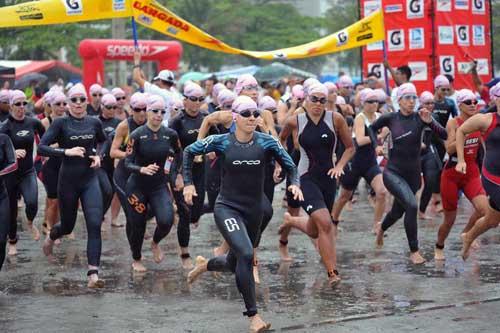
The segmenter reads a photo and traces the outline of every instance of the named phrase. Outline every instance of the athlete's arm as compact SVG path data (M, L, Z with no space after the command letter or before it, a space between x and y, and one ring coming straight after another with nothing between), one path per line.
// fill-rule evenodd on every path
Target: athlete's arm
M203 155L212 152L220 153L224 151L224 146L223 141L226 135L212 135L202 140L198 140L185 148L183 158L183 165L182 170L183 174L184 182L186 186L193 184L192 177L192 168L194 157L198 155Z
M456 131L456 149L458 162L456 166L456 170L463 173L466 173L466 165L464 157L464 149L465 137L469 134L475 131L481 131L482 133L486 132L491 122L492 118L496 114L476 114L463 123Z
M447 123L446 129L448 137L445 143L446 152L451 156L451 155L455 154L457 150L456 147L456 138L457 124L455 119L451 118Z
M393 117L397 115L397 113L386 113L381 116L372 123L369 128L370 129L376 134L379 130L385 127L389 127L391 121Z
M355 139L358 146L363 146L368 145L372 143L372 141L370 137L365 135L365 123L363 117L364 116L360 114L355 118L354 123L354 127Z
M279 138L280 141L283 147L286 147L286 141L288 137L289 136L296 130L298 125L297 122L297 117L289 117L285 122L285 123L280 133Z
M204 139L208 134L210 130L211 127L219 124L223 124L224 126L223 117L223 112L226 112L224 111L217 111L210 114L204 118L200 127L199 130L198 134L197 139L200 140Z
M269 149L276 160L279 164L281 166L286 170L288 178L292 186L293 185L300 186L298 171L296 166L289 154L286 151L278 140L272 137L267 136L267 139L269 143Z
M54 156L58 157L65 156L65 149L60 148L56 147L51 147L51 143L52 144L58 141L60 135L62 130L63 118L59 118L54 120L52 124L42 137L37 149L38 155L45 156L49 157Z
M436 121L433 117L430 123L423 122L434 132L434 133L438 135L439 138L443 140L447 140L447 134L446 129L441 126L438 121Z
M3 176L8 174L17 170L18 166L14 147L10 139L7 135L4 135L0 134L0 144L4 151L4 155L6 160L6 164L4 168L0 170L0 176Z
M288 109L287 104L281 101L280 101L277 108L277 115L278 123L279 125L283 125L288 117Z
M46 129L43 125L41 121L35 118L33 118L35 121L35 132L41 137L43 136L46 130Z
M137 49L134 53L134 61L133 76L133 80L143 89L146 82L146 81L143 76L143 74L140 67L141 54Z
M125 168L131 172L138 173L143 173L141 172L142 166L137 164L136 165L135 159L136 161L136 154L138 147L139 143L139 140L136 140L136 135L132 135L129 139L128 146L127 144L127 149L129 152L125 159Z
M355 148L354 148L350 131L344 118L339 114L334 112L333 115L335 127L343 144L345 149L340 160L337 164L336 168L343 170L345 166L353 156L355 152Z
M120 149L120 148L124 141L128 133L128 124L127 119L125 119L117 126L110 150L110 157L114 159L121 159L119 160L126 158L127 154L128 153L121 150Z
M264 123L264 124L268 133L266 134L269 134L276 138L278 137L278 135L275 129L275 125L273 117L272 112L271 112L267 110L263 110L261 114L262 119L263 117Z

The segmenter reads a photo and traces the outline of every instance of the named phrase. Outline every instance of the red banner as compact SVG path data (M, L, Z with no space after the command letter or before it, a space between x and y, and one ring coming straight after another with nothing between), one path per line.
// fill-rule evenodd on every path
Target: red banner
M474 89L471 77L468 73L472 59L478 60L478 71L484 81L489 81L492 75L490 25L490 8L487 0L361 0L361 11L362 17L368 15L373 11L383 7L384 12L386 35L386 45L388 60L392 67L396 67L407 64L411 67L413 72L411 80L420 92L424 90L433 91L433 78L441 73L450 74L455 77L455 89L467 88ZM370 72L380 73L380 77L383 78L383 57L382 42L372 44L363 48L363 71L365 75ZM395 84L391 81L391 87Z

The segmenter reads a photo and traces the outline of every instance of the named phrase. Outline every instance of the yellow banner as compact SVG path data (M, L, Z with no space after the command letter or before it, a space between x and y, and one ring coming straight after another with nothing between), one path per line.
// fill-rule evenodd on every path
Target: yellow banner
M281 59L295 59L312 57L336 52L361 46L385 39L383 14L380 10L340 31L312 42L293 47L269 51L251 51L234 48L196 27L153 0L41 0L0 8L0 28L69 23L93 20L129 17L133 16L139 24L179 40L218 52L243 55L266 60Z
M276 59L295 59L312 57L340 51L361 46L378 41L384 40L385 36L384 29L383 12L380 10L340 31L315 41L303 45L270 51L250 51L234 48L196 27L153 0L132 0L132 10L136 21L142 25L179 40L205 48L220 52L245 55L256 58L269 60Z
M56 24L105 19L130 17L132 15L131 6L132 0L39 0L0 8L0 28L7 27L15 27Z

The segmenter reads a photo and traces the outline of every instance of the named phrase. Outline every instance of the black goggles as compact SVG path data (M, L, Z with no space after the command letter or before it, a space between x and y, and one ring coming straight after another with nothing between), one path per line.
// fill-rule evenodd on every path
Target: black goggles
M13 104L13 105L17 107L25 106L29 103L26 101L22 101L24 102L17 102Z
M191 96L185 96L186 99L188 99L193 102L202 102L206 99L205 98L204 96L199 97Z
M84 97L74 97L70 98L70 100L72 103L84 103L88 100Z
M161 113L162 115L166 114L166 110L155 109L153 110L148 110L151 112L156 113L154 114Z
M327 100L327 98L325 97L321 97L321 98L314 96L310 96L309 99L312 103L317 103L319 102L321 104L326 104Z
M248 118L253 115L254 118L256 118L260 117L261 114L259 110L245 110L238 113L238 114L244 118Z

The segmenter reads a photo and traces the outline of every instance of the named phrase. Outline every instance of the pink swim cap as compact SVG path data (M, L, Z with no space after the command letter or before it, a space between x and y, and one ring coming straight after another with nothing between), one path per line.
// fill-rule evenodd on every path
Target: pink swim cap
M5 89L1 89L3 90L0 90L0 102L9 103L10 90Z
M333 93L337 92L338 89L336 84L335 86L335 83L327 81L323 84L327 87L328 91L330 94Z
M387 96L386 92L382 89L379 88L374 90L377 96L377 100L380 102L386 102Z
M148 97L147 102L147 111L156 110L164 110L165 108L165 102L163 98L161 96L157 95L152 95Z
M167 108L169 111L173 111L175 109L173 108L180 109L184 109L184 105L182 100L176 96L175 96L170 99L169 99L168 103Z
M118 97L126 96L126 94L121 88L117 87L116 87L111 90L111 93L115 98Z
M61 103L66 101L66 97L64 93L60 91L53 91L52 93L51 100L50 104L53 105L57 103Z
M323 84L319 83L309 86L305 94L309 96L315 94L321 94L326 96L324 97L328 96L328 90Z
M352 87L354 84L350 76L346 75L342 75L338 80L337 82L337 86L340 87Z
M42 98L43 102L47 105L51 105L52 103L52 99L54 91L50 90L44 94Z
M91 85L89 90L91 95L93 94L97 94L102 93L102 88L103 90L102 86L96 83L96 84Z
M450 83L447 77L443 75L438 75L434 80L434 86L436 89L440 87L446 87L450 85Z
M303 87L304 95L307 95L307 90L308 92L309 87L315 84L319 84L320 83L317 79L313 78L307 78L303 83Z
M218 83L214 85L212 89L212 96L217 98L217 97L222 90L227 89L225 85L221 83Z
M103 96L101 102L103 106L113 105L117 103L117 101L114 95L112 94L106 94L104 95Z
M420 96L419 100L421 104L424 104L429 102L433 102L434 100L434 96L431 92L427 91L424 91Z
M341 96L337 96L336 101L336 103L334 104L339 105L346 105L346 103L345 98Z
M239 113L246 110L255 110L257 109L257 105L254 100L247 96L238 96L233 103L232 108L233 112Z
M373 89L369 88L365 88L361 90L359 94L361 104L364 104L366 101L371 100L378 100L376 92Z
M219 105L221 106L226 105L230 103L233 103L237 97L237 95L233 92L228 89L223 89L225 90L220 91L217 97Z
M10 105L12 105L16 102L20 100L26 100L26 96L23 91L19 90L11 90L9 95L9 99Z
M86 98L87 98L87 96L85 88L81 83L77 83L79 84L74 85L68 92L67 94L69 98L72 98L78 96L82 96Z
M457 92L457 96L456 97L457 101L459 104L465 102L463 101L472 100L477 100L476 96L471 90L467 89L462 89Z
M185 85L183 91L184 96L189 97L202 97L204 94L204 90L197 84L192 82Z
M130 99L130 106L133 108L145 108L147 105L147 100L146 96L143 93L137 92L133 94Z
M240 94L244 87L249 86L258 86L258 83L254 76L250 74L243 74L238 77L235 87L235 92L238 96Z
M500 82L499 82L491 88L490 87L489 94L491 100L495 100L496 98L500 97Z
M110 91L106 88L103 87L101 90L102 95L109 94L110 94Z
M277 103L276 102L272 97L268 96L263 96L259 101L258 107L260 110L264 110L275 111L277 107Z
M405 83L401 85L400 85L397 90L397 99L400 100L403 96L408 95L416 95L417 93L415 86L411 83Z
M304 97L304 88L302 85L298 84L292 87L292 95L293 97L303 99Z

